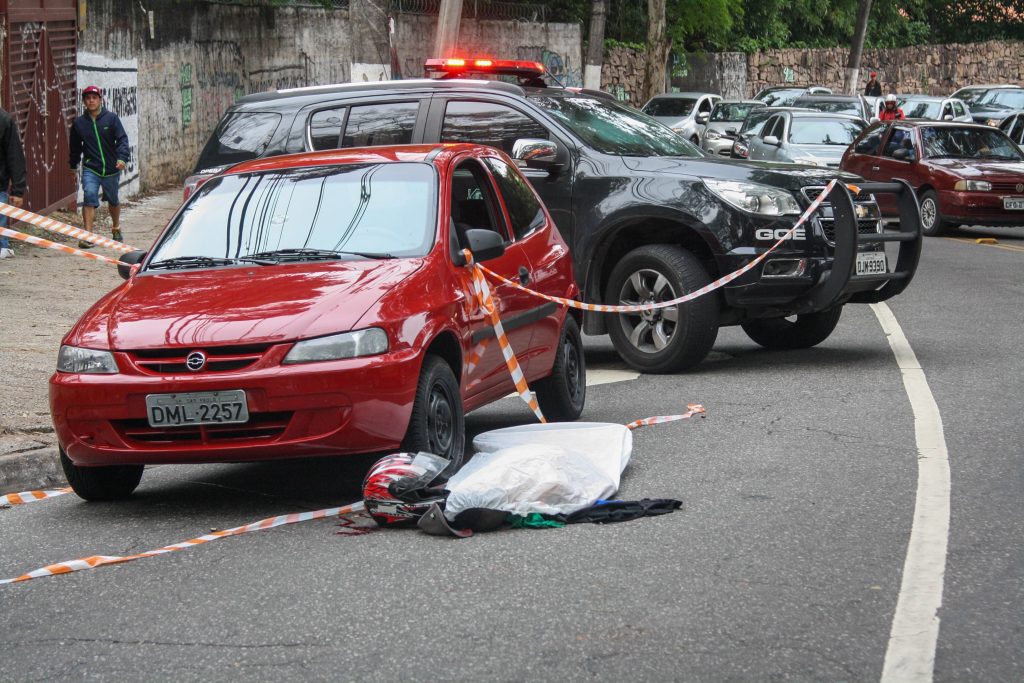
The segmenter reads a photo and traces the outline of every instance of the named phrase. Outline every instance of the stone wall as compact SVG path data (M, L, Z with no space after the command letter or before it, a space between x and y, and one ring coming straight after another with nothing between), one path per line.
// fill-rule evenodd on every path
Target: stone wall
M605 50L601 74L601 89L612 94L619 100L640 107L644 102L640 101L643 77L644 51L622 46L618 46L613 48Z

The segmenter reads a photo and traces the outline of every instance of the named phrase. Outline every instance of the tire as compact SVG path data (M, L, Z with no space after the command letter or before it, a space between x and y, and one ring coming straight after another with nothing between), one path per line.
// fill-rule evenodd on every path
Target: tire
M810 348L822 342L829 337L836 327L842 312L842 306L837 306L831 309L811 314L797 315L795 321L785 318L780 318L750 321L742 324L742 328L751 339L763 347L773 350L788 350Z
M452 462L445 472L450 476L460 467L464 457L465 439L464 411L458 383L452 370L447 363L437 356L427 355L423 363L407 432L402 444L403 449L410 452L426 451L444 457Z
M717 296L710 294L673 308L633 314L626 313L615 316L608 324L611 341L624 361L632 367L644 373L668 373L687 369L700 363L711 350L718 333L719 306ZM611 273L606 292L606 302L613 304L633 304L671 300L707 285L711 281L706 269L692 253L676 245L659 244L637 248L620 260Z
M691 137L691 141L694 145L698 147L698 149L700 148L700 144L699 137L695 135Z
M580 331L574 318L567 314L560 336L556 355L550 376L535 382L533 387L541 410L547 419L553 421L573 421L579 418L583 410L586 397L586 374L585 361Z
M945 233L949 226L942 216L939 207L938 199L936 193L931 190L927 190L921 195L920 204L922 231L925 236L940 236Z
M138 487L145 466L141 465L86 467L75 465L66 454L63 448L59 448L60 462L65 475L74 492L86 501L107 501L127 498Z

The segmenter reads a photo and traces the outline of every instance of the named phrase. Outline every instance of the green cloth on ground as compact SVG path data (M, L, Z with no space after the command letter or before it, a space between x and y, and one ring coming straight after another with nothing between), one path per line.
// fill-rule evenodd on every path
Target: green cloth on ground
M565 526L565 523L545 518L541 513L531 513L525 516L510 514L509 519L513 528L560 528Z

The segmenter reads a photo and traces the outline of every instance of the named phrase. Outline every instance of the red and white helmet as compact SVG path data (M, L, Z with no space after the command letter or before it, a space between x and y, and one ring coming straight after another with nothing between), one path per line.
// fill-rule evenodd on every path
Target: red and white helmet
M363 482L363 497L367 513L381 526L406 526L414 524L434 503L443 504L447 494L442 485L443 480L441 476L450 461L432 453L421 452L416 454L398 453L387 456L376 462L370 469Z

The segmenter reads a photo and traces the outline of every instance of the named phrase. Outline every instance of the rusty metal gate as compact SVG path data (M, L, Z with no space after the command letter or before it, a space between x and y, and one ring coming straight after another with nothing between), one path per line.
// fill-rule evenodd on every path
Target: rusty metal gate
M76 67L77 43L77 0L0 0L3 32L2 105L16 120L25 151L28 181L25 208L46 214L56 208L75 204L76 184L68 169L68 136L70 124L77 112Z

